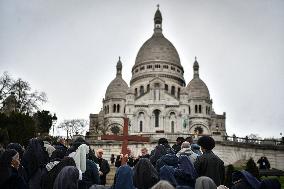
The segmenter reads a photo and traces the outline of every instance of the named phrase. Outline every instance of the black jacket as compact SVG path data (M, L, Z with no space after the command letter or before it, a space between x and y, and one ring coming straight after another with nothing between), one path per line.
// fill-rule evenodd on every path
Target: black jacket
M98 165L99 164L100 169L98 170L100 171L104 174L102 175L100 175L100 184L105 185L106 183L106 176L110 171L110 167L108 161L102 158L100 158L94 157L96 158L95 161Z
M206 176L211 178L215 183L218 186L224 183L225 171L224 162L217 156L211 151L205 151L201 156L197 157L196 162L195 160L194 166L197 172L198 176Z

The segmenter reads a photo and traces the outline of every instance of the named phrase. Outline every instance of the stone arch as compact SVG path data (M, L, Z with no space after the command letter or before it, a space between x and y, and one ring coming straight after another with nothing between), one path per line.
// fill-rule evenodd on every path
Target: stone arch
M207 135L211 134L210 130L205 124L200 122L201 123L194 123L191 127L190 126L189 133L194 134L196 133L196 131L202 130L202 133L198 133L201 134Z
M121 123L115 122L110 123L107 127L108 127L108 133L111 134L122 134L123 132L123 125ZM113 132L112 128L116 127L119 129L118 133L113 133Z

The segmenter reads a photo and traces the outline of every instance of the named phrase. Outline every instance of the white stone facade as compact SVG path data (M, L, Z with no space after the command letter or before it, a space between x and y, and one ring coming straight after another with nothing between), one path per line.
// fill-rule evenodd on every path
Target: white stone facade
M128 117L130 121L129 130L129 134L147 134L160 133L191 134L226 135L225 114L219 115L213 111L212 100L210 97L209 91L205 83L199 78L199 64L196 59L193 65L193 79L186 85L183 74L184 74L183 66L181 65L178 53L174 46L169 40L165 38L162 32L162 14L158 8L154 18L154 33L151 38L146 41L139 50L135 63L132 69L132 77L130 83L130 87L122 78L122 64L119 58L117 65L117 73L115 78L108 86L103 103L102 111L98 114L90 114L90 137L95 128L93 122L97 120L101 127L105 127L108 133L112 132L112 127L117 126L122 132L123 121L122 117Z

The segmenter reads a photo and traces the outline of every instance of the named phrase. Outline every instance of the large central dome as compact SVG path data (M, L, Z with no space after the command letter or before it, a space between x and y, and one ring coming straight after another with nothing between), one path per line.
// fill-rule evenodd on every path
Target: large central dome
M135 66L152 61L159 61L166 62L180 66L181 66L180 61L180 59L178 53L176 49L170 41L164 37L162 33L154 33L152 37L145 42L140 49L136 58L135 65Z
M180 60L178 53L176 49L170 41L163 35L162 30L162 16L159 7L155 13L154 20L154 33L142 46L139 50L136 58L135 63L132 69L132 78L130 82L131 87L135 83L137 84L141 82L143 83L147 81L149 82L154 78L158 77L164 80L170 80L177 83L179 85L184 87L185 83L183 76L184 71L182 66Z

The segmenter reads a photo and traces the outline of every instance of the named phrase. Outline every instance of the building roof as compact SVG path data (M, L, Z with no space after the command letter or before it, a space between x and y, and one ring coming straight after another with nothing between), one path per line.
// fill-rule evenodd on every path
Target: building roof
M128 92L128 87L127 83L123 80L122 75L122 64L119 56L119 59L117 63L116 69L117 69L116 77L112 80L108 86L105 94L105 98L106 100L114 98L126 98L127 90Z

